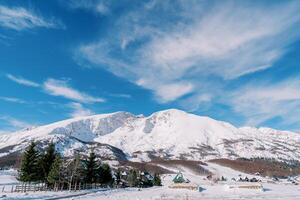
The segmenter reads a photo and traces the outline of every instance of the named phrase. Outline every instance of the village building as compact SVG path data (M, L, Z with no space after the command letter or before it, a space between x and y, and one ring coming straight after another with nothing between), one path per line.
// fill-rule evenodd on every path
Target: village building
M170 185L169 188L176 189L184 189L195 190L202 191L202 188L201 189L201 190L200 190L198 185L190 182L186 177L185 179L183 175L180 171L179 173L177 173L175 177L173 179L173 184Z

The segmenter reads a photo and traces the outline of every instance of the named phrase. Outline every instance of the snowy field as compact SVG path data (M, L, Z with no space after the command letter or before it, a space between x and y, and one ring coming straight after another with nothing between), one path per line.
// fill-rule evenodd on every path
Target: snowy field
M0 187L2 187L2 185L10 185L18 183L18 181L16 179L17 171L13 170L0 170Z
M6 200L37 199L65 199L98 200L104 200L108 199L113 200L157 200L161 199L164 200L191 199L189 200L198 199L217 200L222 199L226 200L241 199L265 199L274 200L278 199L291 200L298 200L300 196L300 186L288 185L265 184L266 191L254 191L245 189L241 190L231 191L227 190L226 187L219 185L203 185L206 190L202 192L193 191L182 189L171 189L165 186L139 190L137 189L118 189L106 191L93 191L71 192L38 192L26 194L8 193L4 194L0 192L0 198L3 194L7 197L1 198Z
M120 190L101 192L87 195L71 199L94 200L103 200L107 199L116 200L158 200L163 199L167 200L188 199L192 200L195 199L217 200L222 199L233 199L268 199L272 200L281 199L299 200L300 194L300 188L296 186L286 186L271 184L267 184L266 187L268 190L264 192L260 191L251 191L247 190L231 191L225 190L227 189L222 186L217 185L213 186L204 186L205 190L202 192L193 191L181 189L170 189L166 187L159 188L143 189L141 191L130 189L132 190Z
M300 200L300 185L293 185L290 183L282 181L275 183L270 183L270 180L257 177L261 179L264 190L262 191L258 189L228 189L228 186L237 184L238 183L227 181L225 182L213 183L205 179L205 177L196 175L192 172L185 169L171 169L174 170L181 170L186 178L188 178L191 182L201 186L204 190L201 192L184 189L172 189L168 187L172 182L173 174L162 176L164 186L144 189L131 188L107 190L109 189L69 192L32 192L24 194L25 193L10 193L8 188L3 193L2 190L3 185L9 186L18 182L14 177L16 171L4 171L0 172L0 199L11 200L30 200L28 199L36 200L43 199L48 200L53 199L96 200L161 200L185 200L187 199L192 200L196 199L217 200L221 199L225 200L244 199L260 199L275 200L279 199L290 200ZM214 164L209 164L208 169L218 175L226 176L228 178L243 176L254 177L248 174L244 174L234 170Z

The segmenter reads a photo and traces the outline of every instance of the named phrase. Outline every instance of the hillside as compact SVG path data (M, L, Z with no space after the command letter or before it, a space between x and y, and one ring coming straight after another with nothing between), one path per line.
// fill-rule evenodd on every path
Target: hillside
M146 117L125 112L120 112L83 117L70 119L43 126L35 127L0 136L0 159L21 151L26 147L31 140L37 141L41 147L51 141L55 142L59 151L65 156L72 156L75 151L87 152L88 148L95 147L96 152L104 159L111 160L150 161L159 158L167 159L194 160L206 160L224 158L228 159L262 157L269 158L274 158L278 160L300 160L300 134L286 131L281 131L268 128L258 128L246 127L238 128L228 123L201 116L190 114L179 110L171 109L154 113Z

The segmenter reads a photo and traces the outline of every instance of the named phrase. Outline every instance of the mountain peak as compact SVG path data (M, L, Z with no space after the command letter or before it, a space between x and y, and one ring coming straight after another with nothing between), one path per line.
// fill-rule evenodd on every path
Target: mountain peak
M159 111L157 112L159 113L188 113L184 111L179 109L173 108L169 108L171 109L167 109Z
M182 110L177 109L173 108L169 109L168 109L155 112L150 115L150 117L152 116L156 116L161 115L159 116L164 115L183 115L188 114L188 113Z
M264 157L280 159L300 159L300 135L292 132L262 128L258 129L254 128L237 128L230 124L222 121L218 121L208 117L204 117L189 113L176 109L166 109L168 110L158 111L147 117L138 116L124 111L117 112L70 119L34 128L33 130L20 131L10 134L0 136L0 150L10 146L15 148L11 152L22 150L32 140L40 141L40 143L47 144L48 141L55 141L64 155L70 155L79 148L86 148L88 144L92 143L107 144L122 150L131 159L146 160L152 157L163 157L175 159L193 159L191 160L222 158L255 157Z

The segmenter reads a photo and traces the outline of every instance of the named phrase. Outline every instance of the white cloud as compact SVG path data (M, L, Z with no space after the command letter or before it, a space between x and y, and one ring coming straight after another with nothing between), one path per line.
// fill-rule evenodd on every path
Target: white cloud
M13 97L10 97L0 96L0 100L6 101L9 102L23 104L27 103L27 102L21 99Z
M33 125L33 124L26 122L22 120L17 119L9 116L0 116L0 120L1 120L5 121L8 125L10 129L14 129L14 130L18 129L22 129L32 127Z
M300 79L298 78L296 79L288 79L284 81L277 83L268 83L263 84L259 83L253 83L239 89L229 96L227 103L232 106L235 111L245 116L249 120L245 123L248 125L259 125L262 123L275 117L283 118L281 124L288 125L300 124L300 113L299 109L300 105Z
M84 103L93 103L102 102L106 101L103 98L95 97L89 95L79 91L69 86L67 82L65 81L53 79L48 79L48 80L44 82L43 87L46 92L51 95L56 96L60 96L73 100Z
M6 74L7 78L19 84L31 87L38 87L42 89L48 94L54 96L59 96L76 101L83 103L92 103L105 102L105 99L98 97L94 97L83 92L77 90L73 88L69 85L67 81L63 80L59 80L50 78L48 79L42 84L37 83L30 80L19 77L10 74ZM25 102L19 99L15 98L4 97L0 97L0 100L2 100L19 103L25 103Z
M298 31L297 29L290 32L291 27L296 28L296 24L300 21L299 5L290 4L284 5L265 7L248 7L245 5L230 4L221 5L210 12L209 12L188 26L181 30L177 30L154 38L142 51L145 58L154 63L154 65L164 69L162 71L167 74L174 74L174 78L183 78L186 73L193 71L197 74L203 73L216 75L225 79L232 79L250 73L268 68L284 54L286 50L285 47L295 40L294 33ZM277 15L280 10L281 15Z
M115 28L108 38L103 38L96 42L84 45L79 48L78 56L88 61L94 65L105 66L106 69L147 89L153 90L159 102L167 102L176 100L187 94L201 95L202 90L206 90L203 85L214 85L214 78L210 79L207 77L214 77L223 82L222 87L228 82L241 76L269 68L289 50L288 46L299 38L300 4L295 1L277 3L266 5L262 3L254 4L243 2L229 2L207 5L198 1L183 2L179 1L170 1L159 2L155 1L149 6L139 7L123 16L115 24ZM183 82L185 86L177 86Z
M79 117L93 115L94 113L90 110L86 108L83 107L82 104L74 102L73 102L68 105L72 110L71 114L69 115L74 118L76 117Z
M0 135L6 134L10 131L7 130L0 130Z
M32 124L28 123L27 122L12 118L10 118L8 122L11 123L9 124L16 128L27 128L32 126Z
M30 80L25 79L21 77L17 77L13 75L9 74L7 74L6 77L11 80L19 84L32 87L37 87L41 86L37 83Z
M106 6L104 2L99 2L96 7L96 10L97 12L102 14L103 15L107 15L110 11L107 5Z
M155 93L161 102L167 102L172 101L189 93L193 90L193 85L189 83L173 83L171 84L167 84L159 86L156 90L156 93Z
M102 15L106 15L110 13L110 7L109 9L110 1L96 0L69 0L65 2L71 9L79 9L90 10L94 12Z
M120 98L124 98L129 99L133 97L129 94L125 94L119 93L121 94L110 94L110 96Z
M47 20L38 15L32 11L26 9L22 7L8 7L0 5L0 26L18 31L26 29L31 29L36 27L53 28L59 28L64 27L59 23L53 21L55 20Z
M179 103L182 107L190 112L201 111L208 110L213 100L212 97L212 95L207 93L203 93L201 94L197 94L183 100Z

